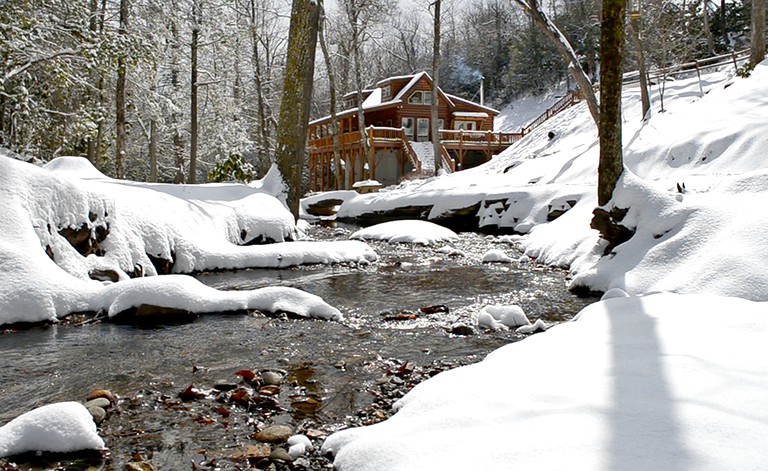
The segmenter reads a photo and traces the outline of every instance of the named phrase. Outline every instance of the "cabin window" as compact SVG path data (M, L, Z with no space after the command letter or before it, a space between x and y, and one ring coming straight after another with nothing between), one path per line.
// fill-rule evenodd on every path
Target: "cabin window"
M382 99L387 99L391 97L391 85L388 85L382 88Z
M416 91L409 97L408 104L419 104L432 105L432 98L431 91Z
M444 129L444 119L438 119L438 129Z
M408 139L413 140L414 136L414 118L404 117L402 120L402 127Z
M424 141L428 140L429 136L429 119L425 118L418 118L417 128L418 132L417 141Z
M460 130L475 130L476 128L475 124L477 124L473 121L455 121L455 129Z
M393 122L392 119L387 119L386 122L386 126L388 127L392 127Z

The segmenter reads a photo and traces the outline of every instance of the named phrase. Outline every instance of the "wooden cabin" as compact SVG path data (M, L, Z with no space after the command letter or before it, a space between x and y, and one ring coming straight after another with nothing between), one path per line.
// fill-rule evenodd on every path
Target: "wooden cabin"
M431 130L432 79L425 71L414 75L391 77L377 83L375 87L362 91L365 130L361 133L358 118L358 92L349 93L342 98L344 110L336 114L338 143L334 145L333 120L330 115L309 123L308 140L310 191L326 191L336 189L351 189L357 181L375 180L386 186L399 183L402 179L434 175L434 161ZM522 134L493 132L494 118L499 114L497 110L448 94L438 88L440 149L444 168L450 171L457 171L482 164L520 138ZM338 172L334 169L334 149L338 150L340 165ZM364 155L363 138L368 143L368 154Z

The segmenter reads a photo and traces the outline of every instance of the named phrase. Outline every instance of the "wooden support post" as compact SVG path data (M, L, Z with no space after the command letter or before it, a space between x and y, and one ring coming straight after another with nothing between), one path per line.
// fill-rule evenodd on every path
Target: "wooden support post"
M310 191L315 191L316 187L315 188L315 183L313 179L314 177L314 163L316 158L314 153L311 153L309 159L309 173Z
M376 148L374 143L373 134L373 128L369 126L368 130L369 146L369 154L368 158L369 164L369 179L375 180L375 156Z

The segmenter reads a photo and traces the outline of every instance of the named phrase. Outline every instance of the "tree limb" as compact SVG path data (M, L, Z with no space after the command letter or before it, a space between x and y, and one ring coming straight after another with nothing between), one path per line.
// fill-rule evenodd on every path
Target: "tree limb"
M551 20L547 16L540 7L536 0L508 0L523 9L528 14L547 36L565 61L569 64L568 68L571 74L576 81L583 97L586 101L595 124L599 127L599 105L590 81L580 64L576 55L568 40Z

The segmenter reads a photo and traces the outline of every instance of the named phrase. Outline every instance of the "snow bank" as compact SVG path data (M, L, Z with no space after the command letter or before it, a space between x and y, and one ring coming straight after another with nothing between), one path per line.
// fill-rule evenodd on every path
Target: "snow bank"
M96 426L90 413L82 404L75 402L63 402L43 406L21 415L0 428L0 458L28 452L59 452L64 453L85 450L103 450L105 446L104 442L98 434Z
M583 310L578 319L495 351L483 362L442 373L419 385L396 404L397 413L387 421L371 426L340 431L327 439L322 451L335 453L335 467L341 471L437 469L450 470L472 469L495 470L522 469L695 469L700 470L759 469L765 466L764 444L768 438L768 380L767 305L733 298L663 294L644 297L618 298L596 303Z
M232 269L254 267L286 267L310 263L371 262L377 255L364 243L357 241L325 242L284 242L262 245L238 245L255 240L286 241L295 238L296 230L292 217L279 201L252 186L233 184L189 185L142 184L105 178L82 158L59 158L41 168L0 155L0 323L51 321L74 312L90 311L115 313L126 307L133 307L162 295L163 307L178 307L199 312L215 312L219 310L265 309L274 304L281 310L326 318L339 318L338 311L312 297L283 291L270 293L275 297L272 301L266 300L267 291L252 294L215 292L190 279L152 276L129 280L130 275L157 275L156 262L163 259L177 273L217 269ZM81 232L92 246L79 253L62 233L67 232ZM94 273L110 274L121 281L112 285L90 279Z
M427 221L415 220L400 220L387 222L368 227L357 231L350 235L350 239L372 240L384 240L390 243L412 243L416 244L429 245L445 241L449 241L458 239L458 235L449 229Z

